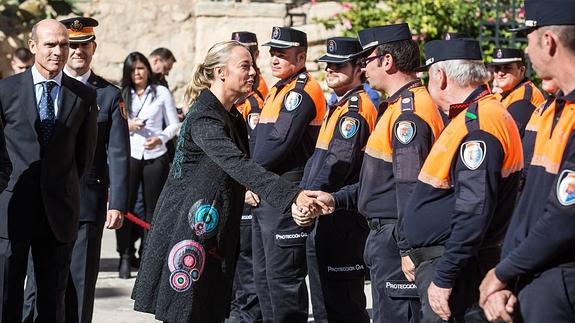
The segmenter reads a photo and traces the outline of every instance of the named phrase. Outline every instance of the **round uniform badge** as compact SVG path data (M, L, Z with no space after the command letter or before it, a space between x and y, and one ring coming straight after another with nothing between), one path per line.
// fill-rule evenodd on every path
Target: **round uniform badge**
M481 165L485 158L486 154L486 144L482 141L471 141L461 144L460 150L461 158L466 167L467 167L471 170L475 170Z
M281 34L281 31L279 27L273 27L272 35L272 39L279 39Z
M353 137L358 131L360 127L360 123L358 119L351 117L345 117L341 119L339 128L341 134L344 139L349 139Z
M284 107L285 107L287 111L292 111L298 108L300 105L302 101L302 96L300 93L292 91L287 95L284 101Z
M328 43L327 50L328 48L328 53L335 53L335 52L337 48L336 42L333 40L329 40Z
M560 204L564 206L570 206L575 204L575 171L566 169L560 174L557 185L557 197Z
M416 132L416 126L414 122L408 121L401 121L397 123L396 122L395 135L399 142L405 145L411 142L415 136Z
M260 117L260 113L250 113L247 119L249 127L253 130L257 125L259 121Z
M498 49L497 53L496 51L496 58L497 58L499 59L503 57L503 54L501 49Z

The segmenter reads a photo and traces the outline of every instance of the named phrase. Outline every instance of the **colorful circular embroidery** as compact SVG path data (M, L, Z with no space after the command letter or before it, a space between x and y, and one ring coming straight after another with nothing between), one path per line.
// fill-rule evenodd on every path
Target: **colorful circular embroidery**
M203 270L205 259L205 252L202 246L197 242L190 240L184 240L174 246L171 251L168 258L168 265L171 272L178 270L183 270L190 271L197 268L201 274Z
M216 232L216 230L220 221L220 215L216 207L212 204L202 204L200 200L194 204L190 210L189 215L189 221L190 225L194 232L198 236L205 236L208 238L213 236Z
M182 270L177 270L179 271L174 271L170 276L170 284L173 289L178 292L184 292L188 290L191 286L192 284L190 276L186 271Z

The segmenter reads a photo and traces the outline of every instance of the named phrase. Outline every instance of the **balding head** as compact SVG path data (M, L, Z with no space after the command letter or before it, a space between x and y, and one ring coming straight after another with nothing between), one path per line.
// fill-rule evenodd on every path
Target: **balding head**
M50 19L46 19L39 22L33 26L31 38L29 41L29 47L31 51L35 56L35 65L39 72L47 79L51 79L61 72L67 60L69 48L69 42L67 30L63 24L56 20Z

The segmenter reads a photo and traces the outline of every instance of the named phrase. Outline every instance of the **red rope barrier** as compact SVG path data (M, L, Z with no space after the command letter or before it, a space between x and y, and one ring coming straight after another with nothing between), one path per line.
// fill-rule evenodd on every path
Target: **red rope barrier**
M150 224L143 220L128 212L128 213L125 214L125 217L133 223L146 230L149 230L150 228Z

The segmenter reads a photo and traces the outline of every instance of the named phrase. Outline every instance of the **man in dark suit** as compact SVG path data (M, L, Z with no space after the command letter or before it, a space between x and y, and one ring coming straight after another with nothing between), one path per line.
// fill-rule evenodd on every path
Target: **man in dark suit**
M80 208L80 177L93 159L97 136L97 114L96 91L63 74L62 70L67 60L69 41L66 28L56 20L47 19L39 22L33 27L29 44L30 49L35 55L35 65L25 72L0 81L0 115L5 126L4 131L7 149L14 168L6 190L0 194L0 310L2 322L21 322L22 303L28 255L30 248L32 253L38 292L37 297L38 320L42 322L64 322L64 300L73 246L77 236Z
M119 89L91 71L90 65L97 46L95 39L94 29L99 23L93 18L76 17L60 21L68 28L70 50L64 73L73 78L96 89L98 108L98 137L95 156L91 168L80 180L80 220L77 239L74 246L70 268L70 277L66 294L66 322L91 322L93 311L95 289L99 266L102 236L104 227L114 230L122 226L123 214L127 210L129 161L129 135L124 104ZM35 287L29 265L28 280L26 286L26 292L23 322L34 322ZM108 188L110 189L108 210L106 206L108 194Z

